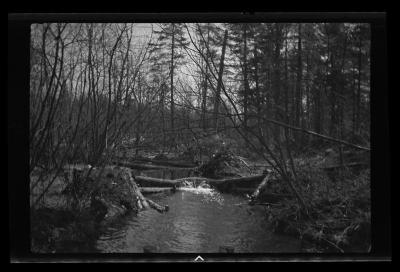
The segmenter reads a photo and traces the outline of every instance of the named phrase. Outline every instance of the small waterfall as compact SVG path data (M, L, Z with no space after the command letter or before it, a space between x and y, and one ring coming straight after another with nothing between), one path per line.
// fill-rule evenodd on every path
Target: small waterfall
M187 191L196 193L207 194L212 194L215 192L205 180L199 180L184 180L181 187L177 188L178 191Z

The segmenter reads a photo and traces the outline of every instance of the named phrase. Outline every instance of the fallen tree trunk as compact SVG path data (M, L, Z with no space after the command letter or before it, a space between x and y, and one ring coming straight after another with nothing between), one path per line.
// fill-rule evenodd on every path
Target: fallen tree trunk
M206 183L213 187L222 192L233 192L239 188L252 188L253 191L257 186L263 179L266 175L259 175L255 176L243 177L237 178L215 179L199 177L195 177L183 178L176 181L181 181L183 185L186 182L192 182L195 187L202 183Z
M149 199L147 199L147 203L151 206L150 207L156 210L161 213L167 212L169 210L169 206L167 205L164 206L160 205L153 201Z
M167 187L178 187L182 186L186 182L193 182L195 187L199 183L205 182L212 186L222 190L232 186L242 188L257 187L258 184L264 179L265 175L258 175L256 176L244 177L238 178L218 179L214 179L199 177L190 177L172 180L168 179L161 179L149 177L141 176L136 176L135 181L142 187L160 187L164 188Z
M131 196L132 197L136 197L138 209L145 209L149 207L149 205L146 199L142 194L130 171L128 171L130 170L125 168L125 169L123 172L124 176L122 176L122 177L127 183Z
M197 166L198 165L188 163L183 161L171 161L157 160L146 158L136 158L132 161L137 162L147 162L151 163L155 165L165 166L169 166L183 168L196 168Z
M267 185L270 179L270 176L271 172L268 172L268 173L264 178L263 180L256 189L250 196L250 203L253 204L254 204L258 197L260 193Z
M148 194L152 194L164 192L173 192L176 190L172 187L142 187L141 186L140 191L143 195Z
M233 178L217 180L210 179L208 182L210 185L216 188L221 191L231 191L235 189L236 188L241 188L256 187L260 181L261 182L264 179L265 175L256 175L258 176L253 176L237 178Z
M298 131L317 137L321 138L328 141L337 143L361 150L368 151L370 151L370 147L362 146L355 144L339 139L335 138L325 135L317 133L313 131L307 130L303 128L297 127L284 123L274 120L267 118L261 118L264 120L268 122L272 123L281 127L287 128L293 130ZM253 116L247 116L250 117L255 117ZM256 117L259 118L259 116Z
M219 185L217 184L232 183L240 183L244 185L249 185L245 183L259 182L262 181L265 176L266 175L259 175L255 176L252 176L236 178L216 179L207 178L201 177L190 177L178 179L174 180L177 181L205 181L209 183L210 184Z
M135 181L142 187L176 187L183 181L179 180L161 179L148 177L142 176L135 176Z
M159 166L148 164L144 164L125 162L114 162L114 164L122 167L126 167L131 169L140 170L155 170L170 169L167 167Z
M115 161L114 164L122 167L126 167L131 169L140 170L156 170L175 169L188 169L188 170L196 168L197 167L188 168L190 167L184 167L168 166L154 165L150 164L146 164L127 162L119 162Z

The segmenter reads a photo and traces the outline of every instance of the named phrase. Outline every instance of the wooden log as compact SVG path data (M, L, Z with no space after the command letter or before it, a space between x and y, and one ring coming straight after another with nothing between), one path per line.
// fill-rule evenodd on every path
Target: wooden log
M271 172L268 172L268 173L264 178L263 180L256 189L250 197L250 203L254 203L258 197L260 193L267 185L270 179Z
M232 183L241 183L244 185L248 185L249 183L262 181L265 176L266 175L256 175L258 176L253 176L234 178L219 179L215 179L200 177L190 177L178 179L175 181L205 181L209 183L210 184L214 184L219 185L217 184Z
M231 186L234 186L239 188L243 188L256 187L258 183L264 179L265 175L256 175L258 176L243 177L239 178L219 179L214 179L199 177L190 177L173 180L167 179L161 179L149 177L141 176L136 176L135 181L142 187L163 187L161 188L170 187L178 187L182 185L185 181L200 182L198 183L205 182L216 188L223 188Z
M117 165L131 168L141 170L165 169L186 169L197 168L197 165L193 164L189 164L184 162L164 161L153 160L149 159L134 159L133 161L127 162L124 158L120 158L116 157L113 163Z
M169 166L181 168L196 168L197 166L198 165L188 163L183 161L173 161L157 160L146 158L138 158L133 160L135 162L148 162L154 164L154 165Z
M174 187L179 186L179 184L183 181L178 180L162 179L148 177L142 176L135 176L135 181L142 187Z
M260 181L261 182L264 179L265 175L256 175L258 176L253 176L237 178L233 178L217 180L207 179L207 182L212 186L216 188L221 191L232 191L236 189L237 188L243 188L256 187Z
M131 169L140 170L161 170L180 169L195 169L195 167L191 168L187 167L181 167L169 166L155 165L147 163L144 164L142 163L123 162L119 162L115 161L114 164L122 167L126 167Z
M158 204L155 202L149 199L146 199L148 204L149 204L150 207L156 210L161 213L167 212L169 210L169 206L167 205L163 206Z
M141 187L140 190L143 195L148 194L152 194L166 192L173 192L176 190L172 187Z
M149 203L148 203L146 198L144 197L140 191L140 190L131 173L128 169L125 169L124 174L125 172L125 179L126 179L131 191L131 195L137 199L138 208L140 209L144 208L145 209L149 207Z
M140 170L157 170L168 169L167 167L151 165L149 164L142 164L126 162L114 162L114 164L119 166L126 167L131 169Z
M198 186L195 184L205 182L218 190L228 192L233 192L241 188L255 188L265 177L265 175L257 175L259 176L254 176L238 178L223 179L219 179L221 180L198 177L191 177L178 179L174 180L166 179L162 179L140 176L136 176L135 179L136 183L140 185L144 193L160 190L158 189L143 189L146 188L152 187L163 188L168 188L171 190L176 190L174 189L180 187L186 182L184 181L195 182L194 186ZM252 193L254 189L249 192Z

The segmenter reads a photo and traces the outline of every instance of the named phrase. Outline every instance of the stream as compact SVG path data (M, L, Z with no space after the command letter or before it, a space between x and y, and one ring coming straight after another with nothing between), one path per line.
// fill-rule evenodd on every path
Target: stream
M96 251L111 253L115 252L132 253L142 253L144 247L152 247L156 252L169 253L218 253L221 247L228 247L233 249L235 253L263 253L286 252L300 252L300 241L292 237L282 236L273 233L269 230L267 221L265 217L265 207L259 206L249 206L244 197L218 192L207 187L199 188L188 187L180 188L174 193L163 193L146 196L160 204L169 206L169 211L165 213L160 213L153 209L148 209L135 214L129 214L121 218L106 228L95 244ZM143 171L148 176L164 178L179 178L185 176L185 173L155 173L155 171Z

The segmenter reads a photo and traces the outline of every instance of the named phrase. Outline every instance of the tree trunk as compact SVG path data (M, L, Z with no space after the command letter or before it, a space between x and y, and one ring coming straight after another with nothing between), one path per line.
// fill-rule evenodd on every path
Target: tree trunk
M257 45L255 45L254 48L254 68L255 66L254 75L255 83L256 91L255 89L256 95L255 95L257 102L256 100L257 114L258 118L257 119L257 123L260 128L261 126L261 118L260 120L261 114L262 96L260 93L259 81L258 60Z
M174 84L174 57L175 37L175 24L172 24L172 33L171 52L171 59L170 78L170 89L171 95L170 99L171 115L171 131L175 130L174 129ZM172 134L171 137L172 140L174 138Z
M297 73L296 94L296 109L295 120L295 124L298 128L302 126L302 122L301 122L303 110L302 103L303 94L302 93L302 72L303 68L302 63L302 49L301 28L302 24L298 24L298 48L297 69ZM296 137L299 142L300 147L302 144L301 140L302 136L298 134L297 133L298 137Z
M126 167L137 170L152 170L171 169L195 169L195 166L194 168L190 167L186 167L187 165L185 164L181 166L178 165L180 164L177 164L173 166L168 166L149 164L144 163L140 163L120 162L115 162L115 164L119 166Z
M361 80L362 60L362 53L361 48L362 50L362 45L361 34L359 38L358 55L358 84L357 93L356 112L356 133L359 134L360 134L360 116L361 98Z
M161 213L167 212L169 210L169 206L168 205L162 206L149 199L146 199L148 204L149 204L150 207L156 210Z
M244 72L243 70L244 86L244 115L243 122L245 129L245 136L247 133L247 128L246 130L247 124L247 119L248 105L249 85L248 78L247 59L247 25L243 24L244 27L243 32L244 49L243 52L243 64Z
M172 192L174 191L173 187L140 187L140 191L143 195L152 194L160 193L165 192Z
M224 40L223 43L221 57L219 67L218 80L214 103L214 119L215 125L214 123L215 132L218 133L218 116L219 112L220 96L222 85L222 80L224 65L225 52L227 41L228 34L228 30L225 30Z
M256 189L251 195L250 198L250 202L253 203L256 201L260 193L267 185L270 179L270 173L268 173L264 178L263 180Z
M207 42L206 49L207 47L206 54L206 62L205 73L203 74L204 78L203 84L202 103L202 124L203 130L205 130L207 126L206 118L207 102L207 98L208 78L208 65L207 65L209 58L209 49L208 51L209 43L209 37L210 39L209 30L209 24L207 24Z
M273 93L273 101L275 104L274 117L276 120L280 120L279 109L280 104L281 106L281 95L280 62L280 53L282 42L281 40L282 30L278 23L275 26L275 41L274 56L273 60L274 64ZM272 131L273 131L273 136L277 142L280 140L280 130L278 127L274 127Z

